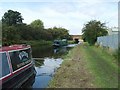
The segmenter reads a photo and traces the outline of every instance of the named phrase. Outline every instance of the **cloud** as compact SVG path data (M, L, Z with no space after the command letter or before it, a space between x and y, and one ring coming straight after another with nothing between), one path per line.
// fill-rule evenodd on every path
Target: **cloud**
M92 3L97 2L118 2L120 0L85 0L87 1L83 0L1 0L0 2L94 2Z
M22 22L29 24L34 20L39 19L41 19L44 23L45 28L49 28L54 26L63 27L67 28L69 30L70 34L81 34L81 29L82 29L84 24L89 21L93 19L95 19L99 20L103 22L110 22L106 25L110 27L115 26L117 26L118 18L118 12L117 8L118 8L117 4L117 0L109 0L111 1L105 0L107 1L99 0L91 0L87 1L83 0L80 1L76 0L76 2L71 0L71 3L70 1L68 2L64 0L64 2L54 2L54 1L49 3L47 2L40 2L32 3L34 2L28 3L30 2L22 3L14 3L14 6L13 3L2 3L1 8L0 6L0 10L1 12L0 17L9 9L15 10L21 13L24 19L24 21Z

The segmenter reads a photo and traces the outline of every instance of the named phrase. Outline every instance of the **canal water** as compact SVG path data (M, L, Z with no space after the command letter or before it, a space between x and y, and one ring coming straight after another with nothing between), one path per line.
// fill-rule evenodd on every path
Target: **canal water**
M59 48L55 48L51 46L43 47L34 47L32 48L32 52L33 58L35 62L35 68L37 73L36 74L35 81L32 87L33 88L46 88L48 86L49 82L52 78L55 73L55 71L59 68L62 63L63 60L62 60L61 56L68 53L69 50L73 47L77 45L78 44L70 44L70 45L63 47Z

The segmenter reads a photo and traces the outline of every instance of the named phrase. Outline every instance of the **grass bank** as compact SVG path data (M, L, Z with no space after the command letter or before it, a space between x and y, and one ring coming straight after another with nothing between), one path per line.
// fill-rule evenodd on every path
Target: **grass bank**
M75 44L75 41L71 40L68 40L68 44Z
M49 88L84 88L117 88L118 86L118 63L116 59L109 53L105 50L98 47L92 46L86 45L88 44L82 44L84 45L79 45L74 48L64 57L64 61L60 68L58 70L49 84Z
M38 40L24 40L14 41L15 40L11 41L3 42L2 43L3 46L7 46L15 44L28 44L34 47L35 46L39 46L48 45L52 45L52 41Z
M33 47L36 46L37 47L38 46L51 45L52 45L52 41L39 40L34 40L32 41L20 41L20 43L22 43L30 45Z

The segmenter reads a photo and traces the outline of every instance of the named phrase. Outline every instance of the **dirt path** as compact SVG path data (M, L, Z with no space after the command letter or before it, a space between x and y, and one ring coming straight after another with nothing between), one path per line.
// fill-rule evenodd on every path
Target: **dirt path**
M94 87L92 83L92 78L93 78L90 74L88 70L84 67L87 67L85 66L86 64L85 60L80 59L82 58L82 54L81 52L83 51L79 51L79 48L81 47L77 47L73 49L68 55L61 67L56 73L54 79L52 81L50 86L48 87L56 88L54 87L61 88L66 88L70 87L75 88L81 88L90 87L88 88L92 87L90 88ZM77 53L74 53L75 52Z
M63 63L56 73L52 81L50 82L49 87L52 88L114 88L118 86L118 73L117 60L114 60L114 58L106 52L102 50L99 48L94 47L86 45L78 45L78 46L71 50L68 55L64 58L65 61Z

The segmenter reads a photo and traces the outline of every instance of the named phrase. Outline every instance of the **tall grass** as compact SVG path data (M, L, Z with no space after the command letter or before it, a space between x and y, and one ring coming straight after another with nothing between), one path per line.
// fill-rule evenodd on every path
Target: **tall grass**
M113 56L118 60L118 63L120 63L120 46L118 49L113 52Z

